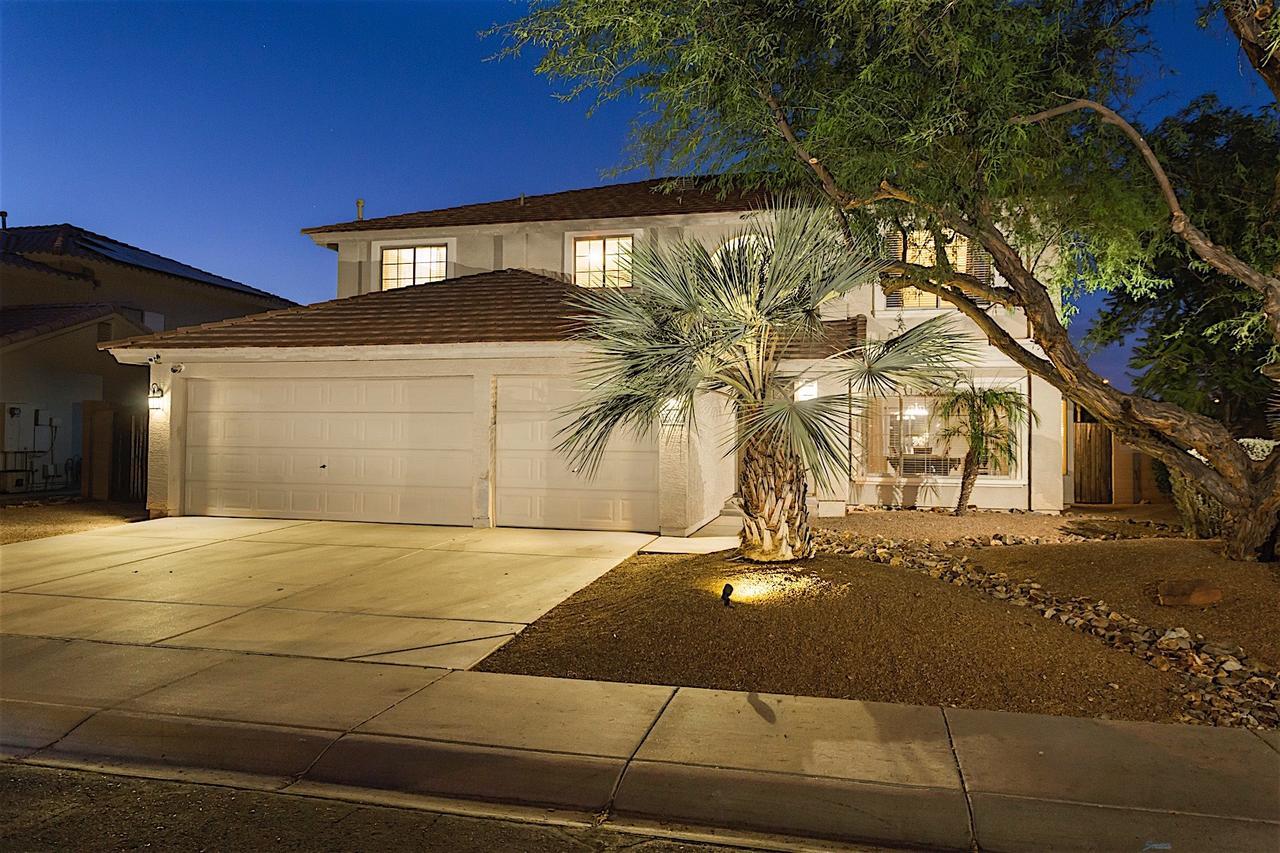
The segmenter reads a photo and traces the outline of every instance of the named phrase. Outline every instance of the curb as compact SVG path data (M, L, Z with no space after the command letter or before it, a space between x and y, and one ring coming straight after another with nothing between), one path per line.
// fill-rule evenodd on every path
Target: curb
M1065 720L1054 728L1068 736L1056 748L1069 750L1079 767L1066 767L1047 747L1016 733L1022 715L960 711L961 776L968 786L941 787L928 781L902 783L823 775L823 765L844 772L846 763L813 765L843 732L840 725L805 745L790 740L787 754L750 735L731 719L724 719L724 735L748 737L755 770L697 756L693 742L673 760L646 756L684 741L680 714L665 707L658 713L668 732L649 733L631 756L601 756L403 736L323 730L5 699L0 752L17 762L302 792L344 790L358 797L441 799L513 809L541 809L619 826L652 824L676 838L725 829L729 834L783 836L798 847L819 842L1010 853L1045 850L1152 849L1269 851L1280 848L1280 770L1280 755L1262 739L1232 729L1230 739L1197 729L1218 769L1184 765L1180 779L1165 776L1180 754L1156 741L1188 736L1179 727L1138 724L1116 728L1111 736L1159 758L1159 764L1124 768L1090 756L1077 728L1104 726L1100 721ZM1085 779L1137 773L1156 791L1180 785L1197 795L1144 799L1125 793L1112 797L1102 785L1079 790L1066 799L1034 788L1072 771ZM1244 796L1252 805L1220 809L1222 794L1197 787L1229 784L1249 783ZM783 754L805 758L800 771L767 769ZM872 744L865 744L849 756L860 761ZM1053 725L1052 719L1038 717L1021 723ZM1007 773L1035 773L1025 783Z

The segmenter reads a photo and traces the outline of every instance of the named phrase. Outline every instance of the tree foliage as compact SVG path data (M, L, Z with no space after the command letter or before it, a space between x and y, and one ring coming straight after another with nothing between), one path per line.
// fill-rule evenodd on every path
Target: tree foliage
M1202 262L1165 228L1144 234L1153 277L1162 281L1148 294L1122 289L1112 290L1088 338L1093 343L1107 346L1139 335L1130 364L1137 372L1135 387L1139 392L1218 419L1242 436L1265 434L1264 403L1273 385L1258 370L1263 363L1277 360L1275 344L1266 332L1259 295ZM1147 136L1178 189L1183 204L1210 234L1229 236L1233 251L1259 269L1280 270L1280 196L1276 195L1280 173L1280 121L1274 108L1251 113L1223 106L1214 96L1205 96L1162 122Z
M635 128L634 162L820 192L857 225L909 223L930 232L939 247L954 232L985 248L1001 278L993 286L951 269L943 250L930 265L896 262L890 271L958 308L1009 358L1085 406L1124 441L1180 471L1225 505L1232 531L1227 552L1241 559L1258 552L1280 518L1280 452L1261 462L1248 458L1221 423L1166 402L1120 392L1092 371L1065 331L1063 298L1084 286L1149 297L1161 287L1154 234L1165 228L1193 250L1197 259L1259 293L1268 332L1280 342L1280 271L1257 268L1232 252L1230 235L1209 236L1188 212L1154 152L1122 113L1134 82L1132 57L1148 47L1143 22L1147 0L689 0L564 0L535 3L527 16L502 28L510 50L540 49L539 71L563 83L565 97L589 93L600 101L635 94L649 106ZM975 296L1024 311L1034 347L1028 347L995 322ZM1220 8L1233 15L1240 5L1232 0ZM1269 69L1249 55L1266 80Z

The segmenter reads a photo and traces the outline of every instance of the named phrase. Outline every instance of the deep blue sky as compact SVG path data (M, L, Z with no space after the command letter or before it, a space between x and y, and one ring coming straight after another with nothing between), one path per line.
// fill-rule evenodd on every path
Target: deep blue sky
M602 174L620 162L634 104L616 104L587 119L584 104L558 102L547 81L532 74L532 60L485 62L499 45L476 34L523 8L509 2L331 3L61 3L0 1L0 201L14 225L68 221L306 303L333 297L336 257L297 233L300 228L354 217L354 199L363 197L372 216L612 182ZM1175 73L1151 84L1135 105L1147 121L1178 108L1194 95L1213 90L1230 103L1266 103L1266 94L1222 27L1197 31L1194 0L1164 0L1154 28ZM1117 357L1101 355L1098 365L1121 381Z

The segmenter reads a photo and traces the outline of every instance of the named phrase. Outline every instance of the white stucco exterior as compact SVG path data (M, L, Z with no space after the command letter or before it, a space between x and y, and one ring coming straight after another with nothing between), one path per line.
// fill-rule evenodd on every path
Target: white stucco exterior
M157 514L183 514L187 384L196 379L333 377L466 376L472 384L472 524L492 525L495 519L497 448L495 437L502 377L568 377L576 374L583 351L568 343L503 343L379 347L256 348L162 352L151 374L167 391L164 407L152 411L150 508ZM743 213L709 213L446 227L324 232L309 234L317 244L337 251L337 296L346 297L380 290L380 251L386 246L447 245L449 278L507 268L520 268L566 278L571 275L575 237L629 235L635 240L695 238L717 248L743 227ZM970 369L975 382L1016 387L1028 396L1035 418L1023 430L1019 463L1006 473L980 476L972 498L980 507L1057 512L1071 502L1072 467L1068 411L1058 390L1029 374L985 341L977 327L953 309L891 309L880 289L870 286L824 308L826 319L865 317L869 338L885 338L932 316L947 315L972 332L978 355ZM726 453L734 416L721 398L709 395L697 403L694 429L657 428L649 439L658 458L658 531L671 535L686 535L718 516L735 489L737 465ZM812 508L823 515L842 515L849 504L953 506L959 490L959 476L938 474L907 476L879 473L869 460L876 449L868 412L851 418L850 445L853 468L849 481L811 489ZM1024 316L996 305L989 310L1002 327L1033 350ZM821 363L799 362L784 365L790 372L812 371L823 394L845 391L840 380L824 376ZM155 353L121 349L116 357L135 362Z

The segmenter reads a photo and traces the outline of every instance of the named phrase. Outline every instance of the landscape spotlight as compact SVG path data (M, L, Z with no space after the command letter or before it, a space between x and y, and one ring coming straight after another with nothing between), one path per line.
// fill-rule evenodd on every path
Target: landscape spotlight
M721 595L722 602L726 608L732 606L730 599L734 589L732 585L725 582Z

